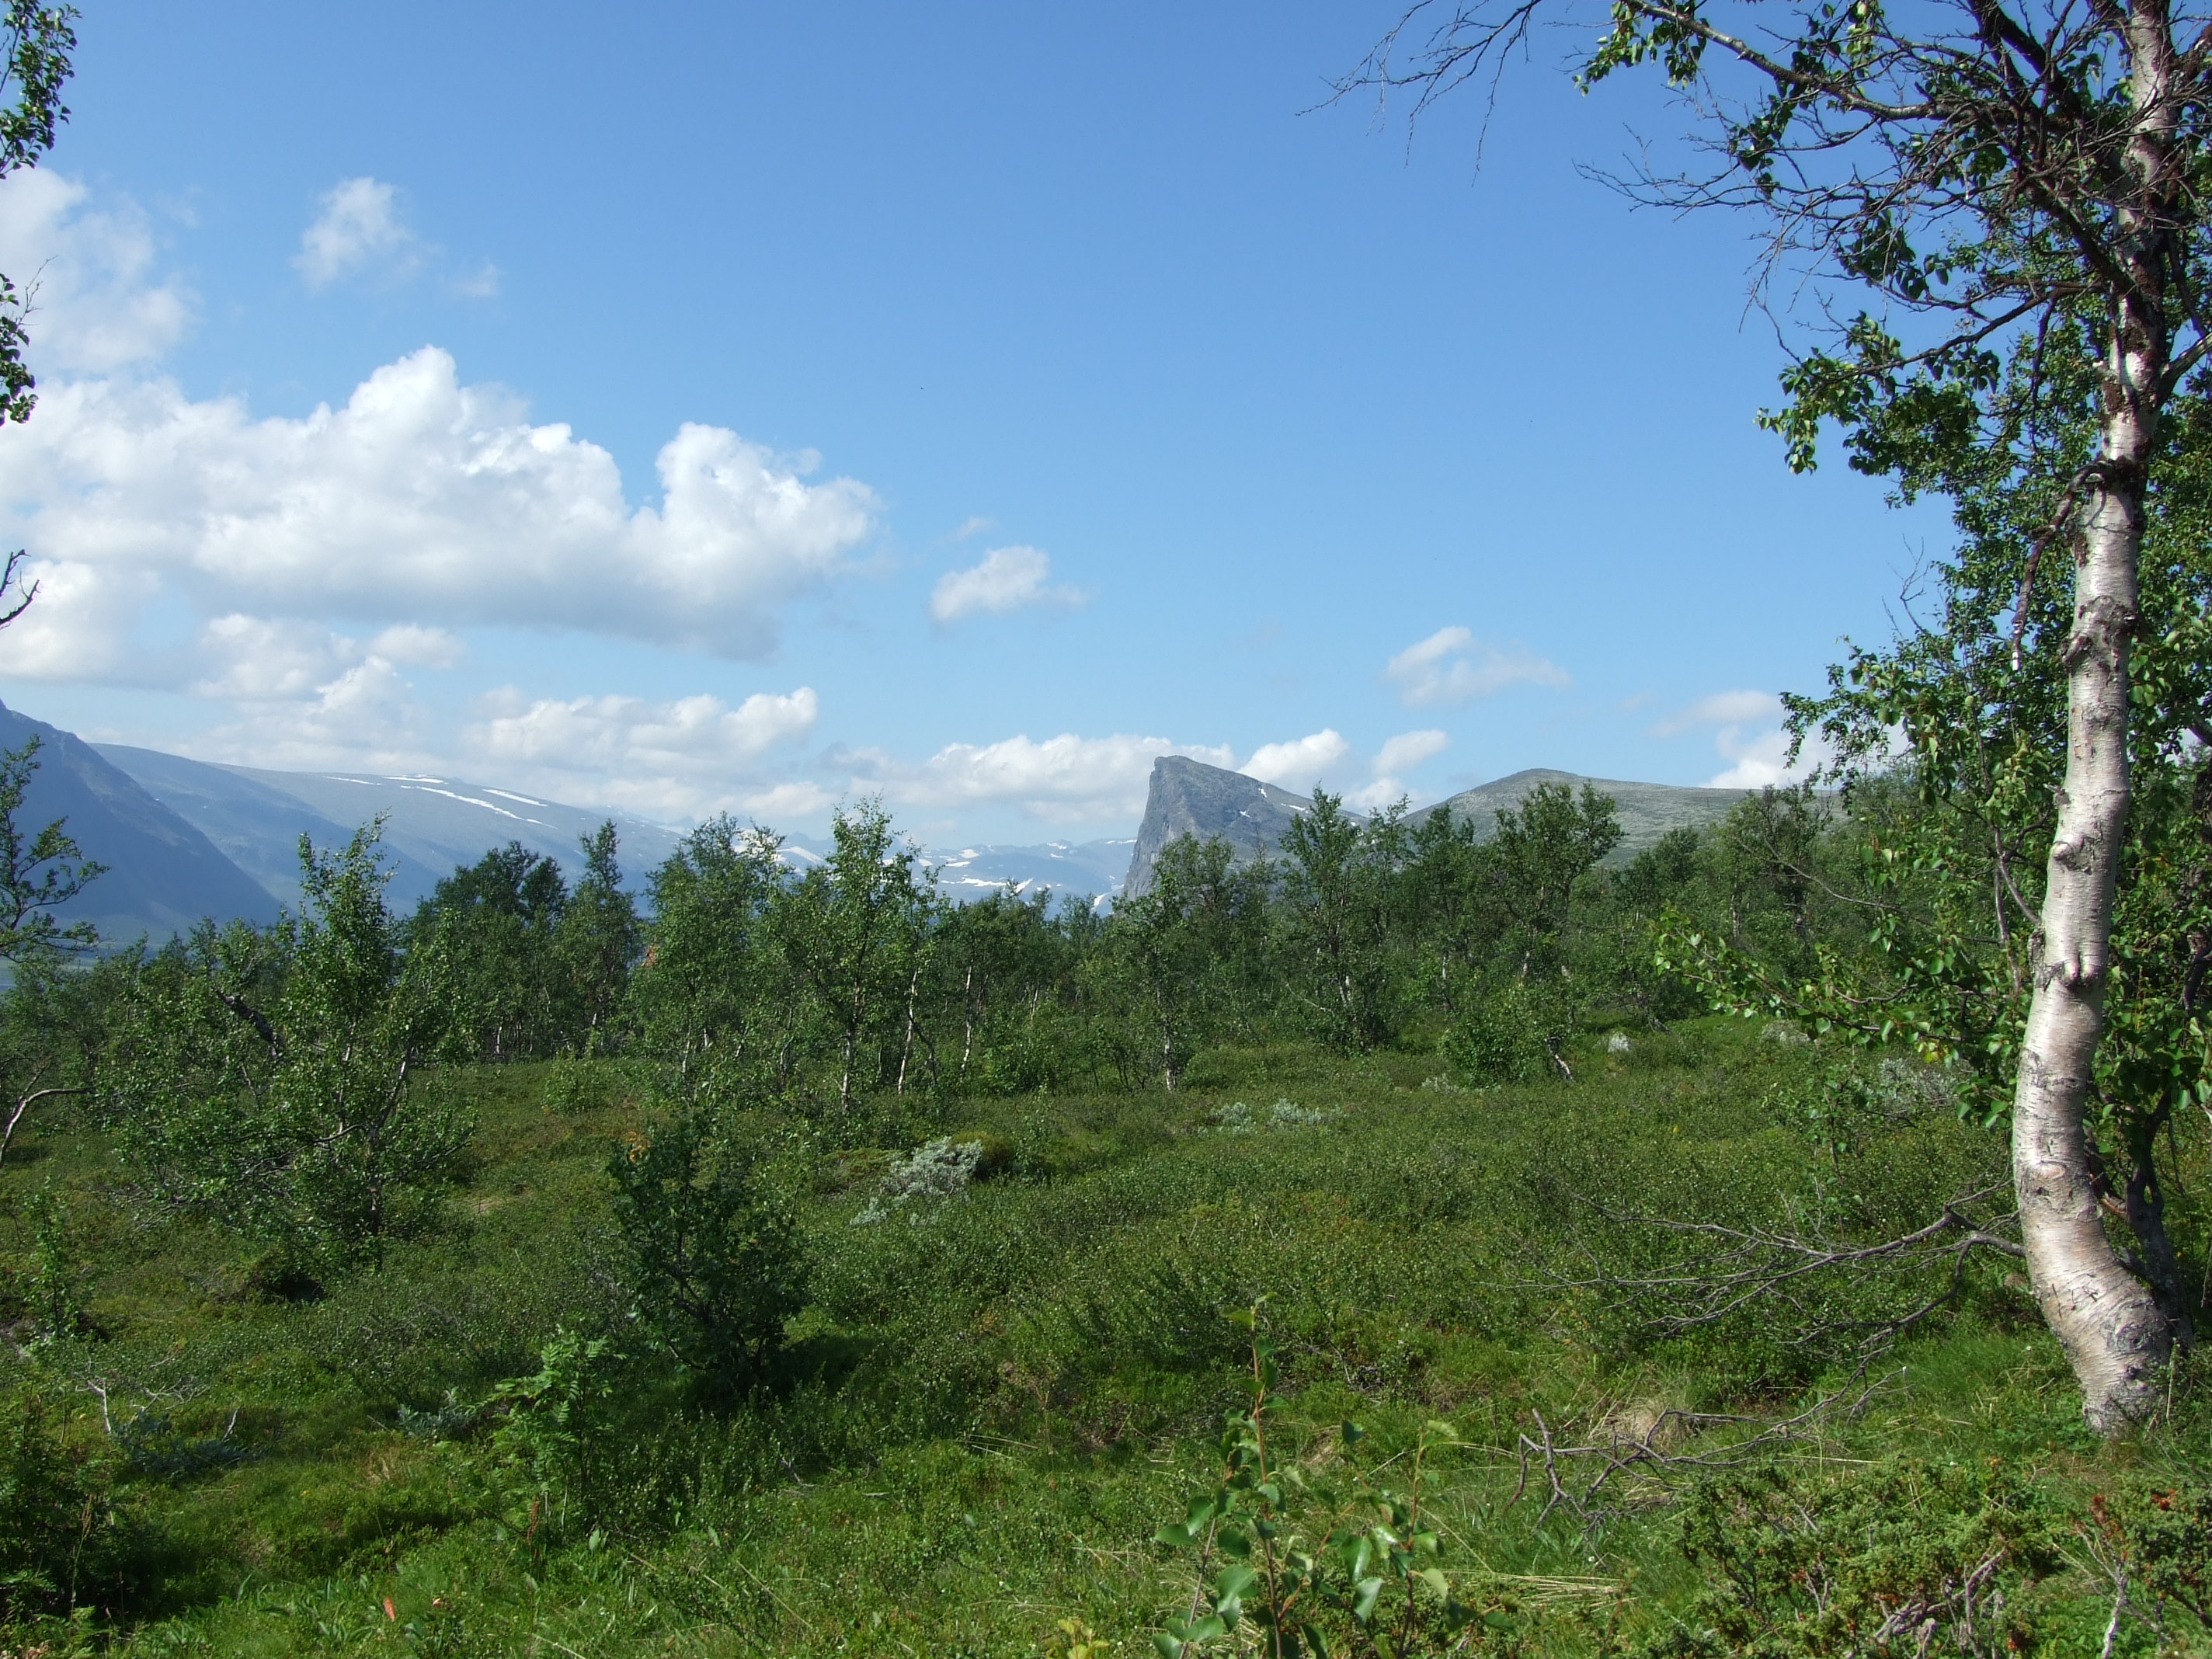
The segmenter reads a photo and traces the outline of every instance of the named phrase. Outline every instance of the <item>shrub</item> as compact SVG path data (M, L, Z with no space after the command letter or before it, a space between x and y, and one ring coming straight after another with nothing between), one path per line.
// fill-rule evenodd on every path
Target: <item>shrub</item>
M9 1622L69 1610L111 1586L119 1559L119 1530L108 1496L106 1468L66 1448L48 1422L44 1403L35 1395L0 1400L0 1619Z
M542 1095L547 1105L556 1111L568 1115L599 1110L616 1103L622 1097L626 1079L619 1064L602 1059L565 1055L554 1060L547 1068Z
M729 1389L757 1382L783 1337L785 1322L805 1303L805 1263L794 1208L769 1170L765 1152L757 1140L720 1132L708 1112L694 1108L618 1148L609 1166L617 1185L615 1212L629 1259L629 1284L641 1323L687 1368Z
M493 1438L494 1453L516 1482L513 1495L522 1502L513 1519L536 1544L540 1528L557 1536L570 1523L590 1519L596 1511L598 1461L592 1455L605 1439L605 1419L615 1391L613 1362L605 1339L588 1339L558 1329L541 1349L538 1373L502 1382L489 1406L506 1412Z
M1266 1109L1256 1109L1241 1100L1231 1102L1212 1109L1198 1132L1239 1135L1277 1130L1313 1127L1334 1121L1343 1115L1337 1109L1303 1107L1286 1098L1279 1098Z
M1747 1654L1778 1659L1890 1652L2000 1654L2038 1646L2040 1582L2065 1565L2061 1546L2073 1528L2073 1516L2017 1473L1996 1464L1942 1467L1900 1458L1863 1471L1807 1475L1777 1467L1711 1482L1695 1494L1682 1518L1681 1549L1705 1580L1692 1616L1645 1648L1651 1659Z
M955 1130L948 1138L957 1145L973 1145L976 1149L976 1163L972 1179L978 1181L988 1180L1004 1174L1013 1167L1015 1150L1005 1137L989 1129Z
M977 1176L987 1150L981 1137L956 1139L943 1136L925 1144L903 1158L894 1157L881 1179L878 1191L852 1219L852 1225L872 1224L886 1219L893 1209L914 1206L908 1218L920 1222L939 1201L963 1194Z
M1516 982L1503 987L1474 1001L1446 1037L1443 1054L1451 1069L1468 1082L1487 1085L1536 1082L1553 1074L1561 1048L1574 1033L1575 1022L1569 1000L1549 986Z
M454 1042L455 983L447 931L438 930L403 951L401 929L386 906L376 824L334 854L301 843L301 913L265 933L238 922L219 931L209 922L150 962L138 975L102 1067L101 1100L152 1190L174 1208L199 1214L280 1251L289 1272L319 1273L362 1262L383 1263L388 1241L428 1214L428 1196L455 1175L474 1127L457 1091L432 1081L433 1066Z

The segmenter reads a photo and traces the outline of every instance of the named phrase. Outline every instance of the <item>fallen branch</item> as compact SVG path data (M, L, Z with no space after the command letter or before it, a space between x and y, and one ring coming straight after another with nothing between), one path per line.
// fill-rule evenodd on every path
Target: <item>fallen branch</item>
M1547 1497L1534 1524L1540 1528L1562 1506L1574 1513L1588 1532L1627 1510L1669 1504L1697 1481L1711 1474L1739 1468L1764 1458L1776 1445L1798 1439L1833 1418L1856 1416L1897 1374L1892 1373L1866 1382L1855 1392L1822 1395L1793 1416L1774 1420L1747 1414L1665 1410L1637 1432L1624 1432L1616 1420L1601 1420L1604 1438L1594 1435L1581 1443L1562 1444L1541 1412L1532 1412L1538 1431L1518 1434L1519 1478L1510 1501L1517 1502L1528 1493L1532 1470L1540 1471ZM1747 1436L1693 1451L1668 1451L1661 1443L1671 1425L1691 1435L1734 1425L1758 1425ZM1634 1474L1648 1483L1644 1492L1628 1492L1624 1477ZM1622 1495L1618 1502L1601 1505L1598 1498L1610 1483Z
M2000 1231L2015 1222L2016 1211L1978 1222L1969 1210L2004 1188L1993 1185L1944 1202L1936 1218L1912 1232L1869 1244L1847 1244L1768 1229L1621 1214L1589 1200L1578 1200L1607 1222L1713 1241L1722 1248L1694 1264L1652 1273L1601 1273L1583 1279L1553 1279L1551 1288L1656 1296L1664 1309L1650 1320L1654 1335L1680 1336L1763 1305L1793 1313L1795 1328L1782 1339L1790 1346L1804 1348L1856 1328L1855 1356L1862 1369L1888 1349L1899 1337L1954 1301L1963 1287L1967 1264L1978 1251L2021 1258L2022 1245ZM1828 1274L1905 1280L1948 1268L1941 1285L1898 1312L1856 1322L1809 1300L1814 1286Z

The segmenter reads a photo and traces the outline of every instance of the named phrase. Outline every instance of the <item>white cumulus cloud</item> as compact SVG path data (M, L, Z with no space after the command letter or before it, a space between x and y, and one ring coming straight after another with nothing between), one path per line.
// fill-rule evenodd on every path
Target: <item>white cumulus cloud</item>
M701 694L663 703L617 696L529 701L510 689L488 695L483 706L487 717L471 735L472 745L483 754L532 764L552 764L573 769L618 769L630 766L663 771L704 771L752 762L777 744L805 737L819 718L819 698L811 688L803 686L788 694L756 693L733 708L711 695Z
M1238 770L1260 781L1305 793L1310 789L1352 751L1348 740L1331 727L1298 738L1261 745Z
M1519 684L1560 688L1571 683L1564 669L1516 643L1498 647L1478 640L1468 628L1455 625L1444 628L1395 655L1385 666L1385 676L1398 685L1401 702L1410 707L1463 702Z
M1400 775L1449 747L1450 738L1441 730L1424 729L1397 734L1386 740L1372 762L1372 777L1367 784L1346 792L1346 802L1363 811L1376 812L1411 794Z
M1427 729L1401 733L1387 739L1376 757L1373 768L1379 775L1407 770L1440 753L1449 746L1450 738L1441 730Z
M395 275L405 273L420 258L414 233L399 221L395 186L363 175L343 180L319 198L319 211L302 234L301 247L292 262L309 287L319 289L375 263Z
M974 567L945 573L933 586L929 605L931 617L941 625L978 613L1001 614L1038 605L1076 605L1085 603L1088 596L1072 586L1049 586L1050 562L1048 554L1033 547L1017 545L992 550Z
M984 744L958 743L945 745L919 765L897 762L877 750L848 755L857 787L878 789L893 803L938 806L991 803L1016 805L1033 818L1068 823L1106 817L1133 817L1142 811L1152 762L1162 754L1184 754L1226 768L1233 758L1228 750L1176 743L1168 738L1119 734L1095 738L1065 733L1040 741L1021 735Z
M1707 787L1758 789L1790 781L1805 769L1789 765L1789 734L1777 728L1745 734L1740 727L1729 726L1716 734L1716 746L1733 763L1706 781Z
M1780 722L1784 711L1780 698L1771 692L1751 690L1734 690L1708 695L1659 722L1652 728L1655 735L1669 736L1705 725L1736 726L1761 721Z
M280 769L354 765L386 773L418 769L438 759L440 722L411 696L412 687L390 660L365 653L319 684L301 688L302 675L313 676L313 642L296 637L287 642L288 654L278 670L263 676L239 671L205 683L212 692L233 696L233 719L210 730L194 743L195 754ZM240 629L228 642L241 645L251 632Z
M1820 764L1827 751L1816 734L1807 742L1795 766L1790 763L1790 736L1783 724L1784 710L1780 698L1771 692L1740 689L1715 693L1700 699L1654 726L1653 733L1662 738L1703 727L1714 727L1714 746L1730 764L1706 781L1706 787L1755 789L1796 781Z
M189 688L202 696L257 702L304 699L315 695L362 657L355 642L318 623L234 613L210 619L200 628L194 645L203 675Z
M204 617L232 613L562 626L752 658L774 648L779 607L836 576L874 527L878 502L866 485L845 477L810 483L815 458L780 456L724 428L686 423L659 453L659 504L631 507L613 457L562 424L530 424L519 401L499 388L462 386L451 356L427 347L374 372L341 408L321 407L302 418L252 418L238 398L192 401L168 380L80 380L49 389L36 418L0 452L0 533L34 549L45 639L9 640L9 668L20 674L95 676L124 654L141 609L157 591L180 594Z
M444 629L404 623L385 629L369 642L368 651L392 661L434 668L448 668L456 665L466 653L463 641Z
M509 686L480 697L475 719L460 732L457 750L468 765L537 788L550 796L672 817L697 816L724 810L811 811L830 798L816 786L802 785L795 793L767 763L773 751L803 741L819 719L819 698L810 686L784 693L757 692L733 707L708 693L662 702L617 695L558 699L530 697Z
M86 187L60 173L40 169L18 171L0 185L0 269L29 295L30 360L43 371L104 373L157 356L180 339L191 322L192 298L176 277L155 276L156 242L147 216L127 201L108 209L90 209Z

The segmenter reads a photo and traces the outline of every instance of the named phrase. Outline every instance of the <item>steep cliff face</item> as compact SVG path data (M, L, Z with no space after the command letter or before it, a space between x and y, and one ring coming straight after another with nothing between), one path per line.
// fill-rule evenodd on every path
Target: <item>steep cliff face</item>
M1146 811L1121 896L1138 897L1149 890L1154 862L1170 842L1184 834L1228 840L1241 861L1273 852L1294 817L1311 805L1309 799L1238 774L1178 756L1157 758L1152 773Z
M1182 834L1227 839L1241 861L1274 852L1295 816L1310 807L1309 799L1240 775L1181 757L1164 757L1154 764L1144 820L1124 888L1124 897L1148 890L1153 863L1168 843ZM1472 788L1412 815L1416 822L1433 812L1447 811L1474 824L1479 840L1494 834L1497 811L1516 806L1540 784L1554 781L1578 790L1586 782L1613 799L1624 839L1609 862L1624 864L1674 828L1710 823L1724 816L1748 791L1681 787L1596 778L1545 769L1532 769Z

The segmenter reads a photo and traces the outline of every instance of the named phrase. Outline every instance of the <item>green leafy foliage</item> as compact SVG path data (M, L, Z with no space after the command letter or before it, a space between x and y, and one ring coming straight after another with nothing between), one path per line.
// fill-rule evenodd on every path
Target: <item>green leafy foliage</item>
M641 950L641 929L635 902L623 886L616 827L611 819L582 841L583 869L556 928L556 950L563 975L569 1030L564 1034L579 1052L589 1054L617 1045L620 1039L619 1014L629 977Z
M608 1340L557 1328L543 1346L535 1373L504 1382L486 1405L501 1418L490 1443L508 1482L508 1519L535 1552L596 1513L604 1460L598 1453L606 1437L619 1378Z
M1147 892L1121 905L1088 976L1094 994L1112 1012L1109 1046L1117 1073L1127 1082L1158 1079L1170 1091L1176 1087L1198 1048L1218 1035L1250 1026L1262 1003L1259 987L1265 971L1269 870L1263 862L1237 869L1227 843L1182 836L1160 851Z
M1472 1616L1437 1565L1442 1540L1421 1513L1421 1476L1432 1437L1449 1443L1454 1431L1440 1421L1425 1425L1406 1462L1407 1487L1404 1493L1357 1480L1348 1492L1318 1485L1267 1444L1271 1393L1280 1379L1275 1346L1264 1333L1264 1302L1231 1316L1250 1338L1249 1408L1228 1416L1220 1441L1221 1474L1210 1493L1193 1500L1183 1519L1159 1528L1154 1542L1198 1553L1200 1577L1188 1615L1170 1619L1152 1640L1164 1659L1239 1640L1239 1627L1249 1624L1269 1659L1328 1655L1357 1641L1390 1658L1445 1650ZM1356 1423L1345 1423L1339 1434L1346 1451L1365 1437Z
M709 1111L693 1106L618 1147L609 1165L617 1187L615 1213L629 1256L628 1280L642 1323L681 1363L720 1389L740 1391L759 1380L783 1341L785 1323L805 1301L805 1265L793 1207L777 1182L766 1149L750 1133L732 1133Z
M556 861L511 842L441 881L419 908L406 933L416 949L438 951L445 957L457 1012L478 1053L487 1060L544 1056L556 1050L566 1030L578 1023L568 1004L570 980L554 945L571 904L568 886Z
M1575 1035L1576 1011L1567 989L1549 980L1529 983L1509 981L1469 1003L1448 1032L1443 1052L1456 1076L1476 1085L1536 1082L1559 1071L1565 1046Z
M919 865L918 851L897 836L879 803L869 802L834 816L830 854L793 884L782 906L784 951L798 981L811 992L816 1013L836 1054L837 1109L849 1114L855 1088L887 1081L902 1094L915 1060L916 1000L929 956L934 882Z
M797 1036L787 1021L792 999L771 914L781 887L775 838L744 830L725 816L700 824L651 878L653 922L649 945L629 989L634 1016L647 1050L674 1072L679 1091L720 1099L761 1076L789 1082Z
M112 1605L118 1576L127 1570L131 1540L111 1499L109 1464L64 1443L45 1398L36 1393L0 1395L0 1628L33 1615Z
M385 906L374 829L358 833L341 853L317 853L302 841L304 905L297 921L264 935L243 926L200 931L144 963L126 998L102 1074L103 1105L149 1182L170 1204L214 1217L309 1268L380 1260L389 1236L410 1224L410 1207L451 1174L470 1137L470 1115L438 1080L435 1063L452 1051L459 1001L449 923L403 955L398 925Z

